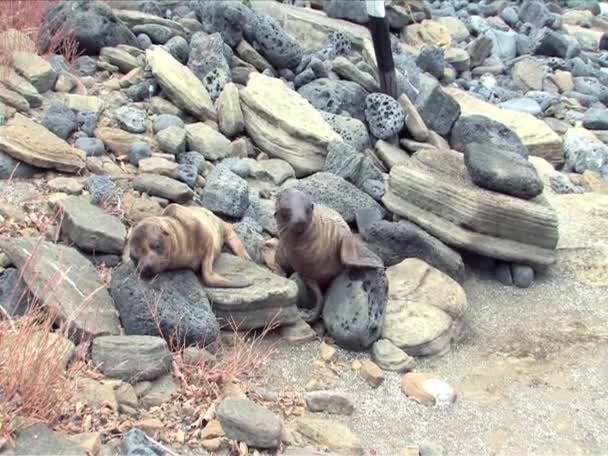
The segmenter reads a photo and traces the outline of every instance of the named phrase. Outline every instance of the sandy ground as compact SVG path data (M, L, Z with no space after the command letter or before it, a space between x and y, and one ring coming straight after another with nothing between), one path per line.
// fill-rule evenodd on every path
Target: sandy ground
M338 350L338 359L346 362L336 382L336 387L350 395L356 407L352 417L326 416L346 423L362 439L367 454L396 455L407 445L428 442L440 445L451 455L608 455L608 297L608 253L604 248L608 239L608 196L587 194L550 197L560 216L559 262L526 290L503 286L491 277L479 271L470 273L465 285L469 304L465 339L445 356L418 360L417 370L436 373L451 383L459 392L458 400L448 409L427 408L410 401L400 391L398 374L386 373L385 382L375 391L349 368L351 360L369 355ZM310 379L320 377L320 370L312 365L318 356L320 341L315 341L294 348L281 341L268 365L272 376L266 387L275 391L304 391L304 386Z

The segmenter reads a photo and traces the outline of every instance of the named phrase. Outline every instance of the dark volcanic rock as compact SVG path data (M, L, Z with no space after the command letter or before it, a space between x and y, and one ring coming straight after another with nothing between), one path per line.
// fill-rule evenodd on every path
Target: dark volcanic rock
M145 281L138 278L133 264L129 262L120 266L113 272L110 287L110 292L116 304L125 333L131 335L160 335L152 313L154 309L163 336L168 339L173 336L183 340L188 344L212 344L219 335L219 327L206 294L195 272L187 270L164 272L151 281Z
M299 88L297 92L309 101L313 106L319 110L335 114L341 114L346 111L353 117L363 122L366 122L365 113L365 102L368 92L358 84L354 82L342 80L337 81L325 78L321 78L314 81Z
M276 69L288 68L293 70L298 66L302 58L303 50L297 40L285 32L277 20L267 15L263 14L259 16L255 26L255 40L259 47L259 51Z
M382 220L371 223L368 227L360 229L360 233L367 246L382 259L386 267L393 266L408 258L418 258L446 274L459 283L463 284L465 277L465 267L461 255L456 251L411 222L404 220L393 222Z
M404 126L405 118L404 112L400 104L392 97L383 93L373 93L367 96L365 114L372 135L380 139L387 139L398 134Z
M388 280L383 269L353 270L342 273L333 281L326 294L323 310L323 322L328 332L338 345L353 350L364 350L370 347L380 336L384 320L384 316L388 295Z
M240 2L228 1L221 1L193 0L190 5L196 16L203 26L204 32L211 34L217 32L221 34L223 40L231 47L236 47L243 37L249 41L251 41L257 21L257 15L245 5Z
M52 6L44 15L40 29L42 51L46 53L50 44L50 37L56 33L63 27L67 30L73 31L73 35L81 51L88 55L98 55L102 47L111 47L123 44L138 47L138 42L135 36L128 27L117 19L109 5L98 1L75 0L59 2Z
M458 103L451 95L447 94L435 80L429 79L421 79L421 91L416 100L415 104L420 115L428 128L443 136L447 135L450 131L453 125L459 117L461 113L461 109Z
M41 118L41 123L50 131L62 139L67 139L70 135L72 133L78 129L77 117L73 110L61 103L55 103L57 102L51 104Z
M474 183L483 188L526 199L531 199L543 192L543 183L534 166L526 159L509 150L489 144L481 144L472 142L465 146L464 156L467 169Z
M533 36L533 46L532 53L536 55L541 55L551 57L565 58L568 56L569 44L568 39L559 33L545 27Z
M368 16L365 2L361 0L328 0L324 2L323 9L326 14L330 17L339 19L343 19L361 24L368 24Z
M524 158L528 158L528 152L527 148L521 141L515 132L501 123L482 115L471 115L460 117L451 130L450 139L450 145L452 149L464 152L465 148L468 143L475 142L482 144L490 144L495 146L500 149L512 152Z

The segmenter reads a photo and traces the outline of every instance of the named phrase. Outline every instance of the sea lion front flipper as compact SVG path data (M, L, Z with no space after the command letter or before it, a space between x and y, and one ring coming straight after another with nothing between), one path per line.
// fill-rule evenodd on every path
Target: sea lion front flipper
M234 229L230 224L226 224L224 228L224 241L233 252L236 255L240 258L244 260L252 261L252 260L245 247L243 243Z
M319 286L317 282L303 277L302 279L304 284L312 291L315 297L315 303L312 309L305 309L299 308L299 312L306 323L313 323L318 319L321 314L323 307L324 301L324 297Z
M342 238L340 249L340 255L342 263L346 266L364 268L384 268L384 263L379 257L355 237L351 234Z
M245 277L237 276L229 279L214 271L213 268L214 258L212 246L208 246L204 251L204 255L201 262L201 276L205 286L213 288L244 288L252 285L253 281Z

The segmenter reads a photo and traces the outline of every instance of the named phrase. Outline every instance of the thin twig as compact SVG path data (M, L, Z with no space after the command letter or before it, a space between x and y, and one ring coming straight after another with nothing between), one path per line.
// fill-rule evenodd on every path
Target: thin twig
M173 456L181 456L170 449L147 435L145 435L146 439L152 444L157 446L168 453Z
M14 331L15 329L14 321L13 320L9 313L6 311L2 305L0 305L0 313L6 318L10 325L12 330Z

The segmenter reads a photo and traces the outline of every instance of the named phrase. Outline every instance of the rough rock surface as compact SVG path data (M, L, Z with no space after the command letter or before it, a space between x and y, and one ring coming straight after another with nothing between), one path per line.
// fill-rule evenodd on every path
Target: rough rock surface
M465 292L461 286L444 274L418 259L411 258L387 269L387 275L390 285L384 325L382 331L382 337L412 356L424 356L447 352L452 342L457 341L462 331L467 304ZM433 298L438 295L443 297L439 300Z
M219 335L219 327L206 294L196 273L188 270L163 272L152 281L145 281L138 278L133 264L129 262L120 266L113 272L109 289L120 315L120 319L127 335L139 335L158 336L160 331L164 337L168 339L174 336L189 344L196 343L204 345L213 343ZM158 327L152 312L154 308L158 321Z
M64 321L69 318L73 330L81 331L85 335L115 335L120 333L120 327L116 310L109 294L91 262L73 248L29 237L0 239L0 248L18 268L24 268L23 279L32 293L42 305L58 313L58 318ZM53 291L48 290L48 278L54 278L57 284Z
M214 270L227 276L238 275L247 277L253 281L253 285L240 289L205 288L217 319L226 323L234 321L241 330L260 328L273 321L280 325L287 324L294 324L298 319L298 312L296 306L297 287L295 283L270 272L252 262L247 262L233 255L221 254L214 264Z
M282 158L292 165L298 177L306 176L322 169L327 146L331 141L340 139L340 137L314 108L301 96L287 87L282 81L259 74L252 74L245 88L240 91L241 103L247 132L258 147L272 157Z
M334 340L338 345L354 350L363 350L368 348L379 338L383 323L389 285L383 270L350 270L344 272L334 279L326 293L322 316L325 327Z
M418 225L447 244L457 248L461 248L493 258L535 265L549 265L555 263L558 238L558 221L555 211L544 199L524 200L486 190L478 187L468 179L462 154L450 151L439 151L435 149L423 149L416 153L410 163L394 166L391 170L386 192L382 200L389 210Z

